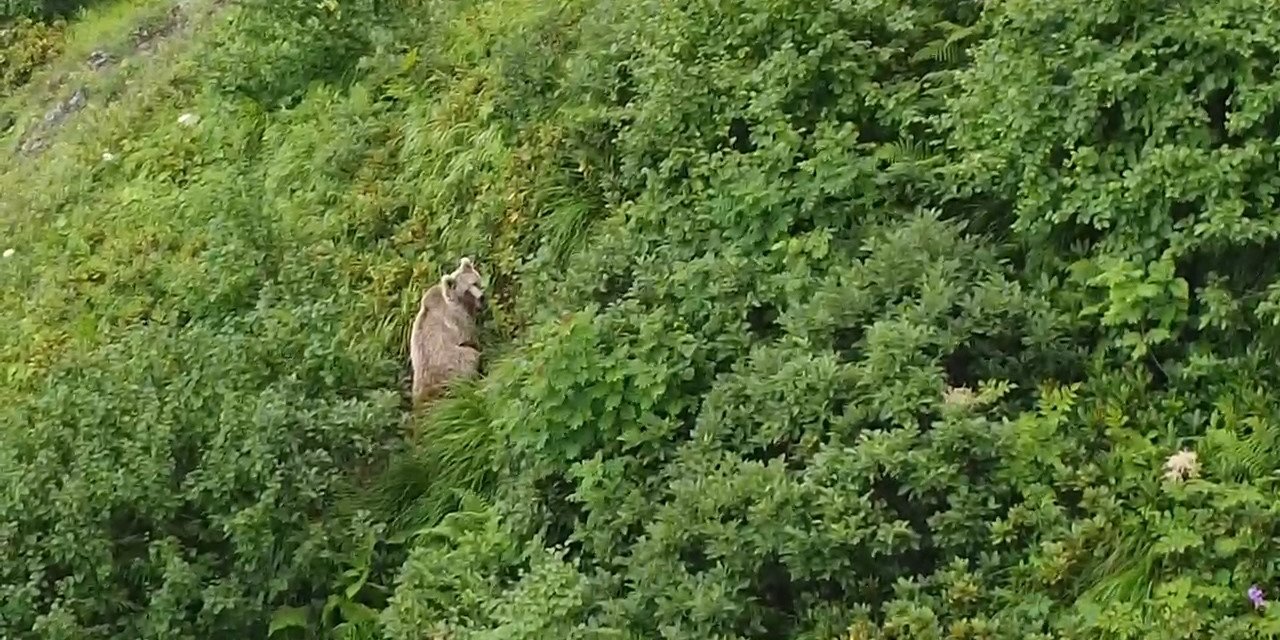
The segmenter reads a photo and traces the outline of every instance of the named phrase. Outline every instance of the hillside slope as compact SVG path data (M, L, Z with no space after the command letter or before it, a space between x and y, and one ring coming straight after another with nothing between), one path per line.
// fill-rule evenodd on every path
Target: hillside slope
M1266 597L1277 585L1275 469L1280 461L1276 358L1280 305L1276 260L1280 7L1261 0L1078 2L1067 0L936 1L272 0L156 2L100 3L52 29L21 23L45 47L5 89L0 178L0 486L0 638L350 637L423 638L1254 638L1280 629ZM479 260L497 304L485 322L486 374L411 427L402 396L406 332L422 288L463 254Z

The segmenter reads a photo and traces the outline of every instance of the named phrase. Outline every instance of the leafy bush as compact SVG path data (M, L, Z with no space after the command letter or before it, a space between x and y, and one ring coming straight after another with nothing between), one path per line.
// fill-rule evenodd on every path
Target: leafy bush
M37 22L23 17L0 28L0 89L10 91L26 83L34 70L59 53L64 25L59 20L51 23Z

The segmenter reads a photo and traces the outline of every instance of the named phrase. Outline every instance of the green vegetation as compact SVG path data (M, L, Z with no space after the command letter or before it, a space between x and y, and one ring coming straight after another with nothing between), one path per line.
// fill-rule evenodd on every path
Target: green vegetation
M1280 5L1264 0L914 0L637 0L247 0L124 1L66 5L0 3L0 368L0 638L734 639L1253 638L1280 635L1280 608L1252 603L1247 590L1280 591L1280 486L1280 305ZM485 322L485 373L417 418L405 411L405 340L421 291L462 254L479 260L494 302Z

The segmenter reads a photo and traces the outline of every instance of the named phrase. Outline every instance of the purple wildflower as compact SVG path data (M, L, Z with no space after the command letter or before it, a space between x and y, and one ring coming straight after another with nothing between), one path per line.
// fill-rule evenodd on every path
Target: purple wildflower
M1255 608L1261 608L1265 606L1266 602L1263 591L1258 585L1254 584L1247 591L1247 597L1253 604Z

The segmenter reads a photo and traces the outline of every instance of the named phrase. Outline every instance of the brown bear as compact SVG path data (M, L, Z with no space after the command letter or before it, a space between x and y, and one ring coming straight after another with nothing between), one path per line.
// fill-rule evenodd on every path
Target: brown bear
M445 275L423 295L410 338L410 357L412 368L412 397L414 405L418 406L438 396L451 380L475 375L478 371L480 354L476 341L476 318L484 308L485 300L480 275L469 258L463 256L454 272Z

